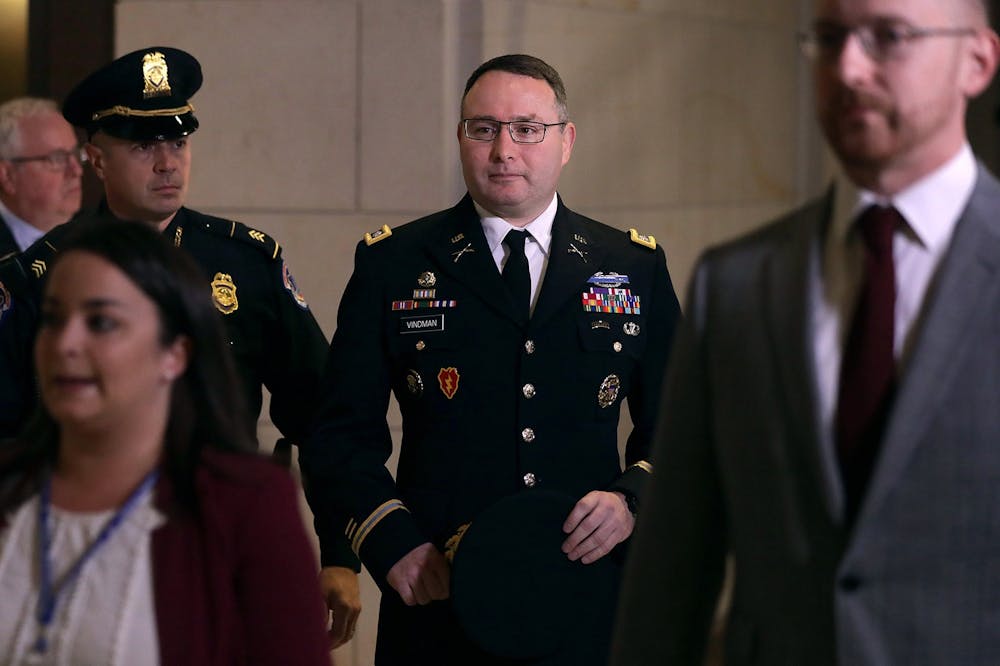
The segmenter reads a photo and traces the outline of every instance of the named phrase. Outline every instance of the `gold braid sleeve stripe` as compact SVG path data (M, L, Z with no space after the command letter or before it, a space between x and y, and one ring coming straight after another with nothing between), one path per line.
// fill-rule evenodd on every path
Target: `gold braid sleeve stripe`
M133 116L138 117L158 117L178 115L195 111L193 105L188 104L184 106L164 109L147 110L135 109L121 105L117 105L110 108L94 112L91 117L92 122L102 118L113 115L119 115L127 117Z
M629 469L637 467L641 469L650 474L653 474L653 468L652 464L645 460L641 460L628 467Z
M360 556L360 549L364 541L375 526L389 514L396 510L401 510L408 511L407 507L398 499L392 499L387 501L375 509L361 524L355 533L351 545L352 549L356 555Z

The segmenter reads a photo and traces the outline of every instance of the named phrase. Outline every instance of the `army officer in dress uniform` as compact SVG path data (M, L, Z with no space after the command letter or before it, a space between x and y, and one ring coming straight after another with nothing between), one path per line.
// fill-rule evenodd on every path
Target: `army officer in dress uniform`
M340 305L317 428L303 448L301 460L314 510L326 519L317 523L324 558L335 536L344 534L383 590L376 664L494 664L458 628L449 603L449 566L442 551L448 538L498 499L537 488L572 494L576 507L565 517L563 550L567 558L588 563L606 556L631 533L643 485L653 469L646 459L664 366L679 309L662 250L651 237L618 230L570 211L555 193L559 174L570 158L576 129L567 117L565 89L555 69L528 55L507 55L485 62L468 79L456 134L468 193L455 207L393 229L386 227L367 235L357 248L355 269ZM385 415L391 390L402 408L403 434L396 480L384 466L393 448ZM627 397L634 422L622 470L617 445L618 410ZM603 650L608 644L614 599L604 599ZM606 656L598 649L574 664L604 663Z
M199 127L189 100L203 83L199 62L187 52L165 47L152 47L126 54L87 77L70 92L63 106L64 117L87 134L85 148L92 166L105 188L101 215L154 225L196 259L211 286L213 301L227 327L234 356L244 384L248 406L255 421L262 404L261 385L271 392L270 414L275 425L289 441L301 444L314 415L322 370L327 352L327 341L294 280L277 243L267 235L237 222L206 215L185 207L191 159L191 134ZM357 561L344 540L333 552L333 567L325 571L328 600L334 611L333 644L349 639L361 607L356 574ZM20 277L7 282L24 282L35 303L48 260L59 249L61 237L76 223L72 222L49 233L19 259ZM25 318L13 313L12 324ZM0 331L0 340L12 337ZM22 341L26 351L31 341Z

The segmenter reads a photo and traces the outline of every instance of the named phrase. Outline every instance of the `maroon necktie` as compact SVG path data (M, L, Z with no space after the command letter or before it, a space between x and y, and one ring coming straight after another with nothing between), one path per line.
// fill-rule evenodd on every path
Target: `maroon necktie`
M904 221L895 208L872 206L861 215L857 224L864 240L865 251L863 280L857 307L848 335L841 366L836 424L837 451L846 495L847 520L853 521L862 499L877 456L893 391L895 369L894 352L895 275L892 245L894 229Z

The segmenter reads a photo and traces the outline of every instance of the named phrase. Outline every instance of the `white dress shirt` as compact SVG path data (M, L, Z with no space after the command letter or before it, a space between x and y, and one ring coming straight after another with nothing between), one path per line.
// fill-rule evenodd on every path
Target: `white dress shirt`
M525 252L528 262L531 281L531 311L533 312L544 276L550 252L552 233L552 227L558 204L557 196L553 195L551 203L540 215L522 228L529 234L525 240ZM510 251L502 242L510 230L518 229L503 219L492 215L476 202L475 207L480 217L488 247L500 272Z
M959 152L943 166L890 199L859 189L841 172L836 179L832 214L821 253L822 260L821 275L813 275L811 281L813 349L817 375L821 425L827 433L833 433L842 355L861 286L864 256L863 242L853 223L861 212L872 205L895 206L907 224L894 232L893 251L896 280L896 297L894 319L894 352L898 369L904 365L911 350L928 287L951 241L956 224L970 198L976 182L977 165L971 149L966 143Z
M5 222L21 252L22 252L44 235L44 232L13 214L0 200L0 214Z

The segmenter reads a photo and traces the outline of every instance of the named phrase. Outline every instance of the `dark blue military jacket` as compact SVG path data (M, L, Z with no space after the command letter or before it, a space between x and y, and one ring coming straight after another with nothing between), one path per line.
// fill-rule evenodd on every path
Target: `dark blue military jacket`
M391 230L384 226L357 246L355 270L339 307L338 326L331 345L317 427L300 454L325 558L337 536L345 533L376 581L394 597L384 578L393 563L427 540L442 548L450 535L499 498L534 487L556 489L579 498L591 490L617 488L638 496L651 470L647 458L663 372L679 310L662 249L646 237L624 232L571 212L559 202L547 267L533 314L526 325L519 322L491 253L470 196L454 207ZM390 392L396 396L402 413L403 434L395 482L385 465L393 447L386 416ZM616 445L620 405L627 398L634 426L627 443L624 472Z
M282 435L297 444L304 441L317 407L320 381L329 345L281 256L280 246L268 236L243 224L181 208L163 233L192 256L211 284L213 300L225 323L254 427L262 405L262 385L271 392L270 417ZM0 295L9 294L7 310L0 311L0 436L14 436L38 400L32 379L31 346L37 322L37 309L47 268L71 226L82 222L72 221L53 230L21 254L0 265L0 283L5 285ZM358 568L354 556L341 541L332 557L337 565Z

